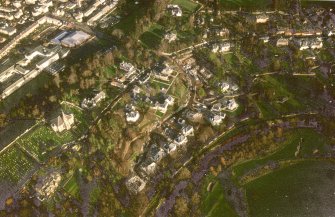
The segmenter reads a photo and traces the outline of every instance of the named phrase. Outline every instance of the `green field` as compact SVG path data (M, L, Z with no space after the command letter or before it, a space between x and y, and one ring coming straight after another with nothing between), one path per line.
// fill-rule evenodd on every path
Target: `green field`
M75 175L73 175L65 184L63 187L64 190L72 196L75 197L77 197L79 192L79 185L75 177Z
M313 161L306 161L277 171L262 177L249 183L245 187L249 206L250 216L255 217L267 217L271 216L290 217L304 217L327 216L333 216L335 209L333 205L335 201L334 192L335 184L334 180L335 172L335 165L329 162Z
M186 10L190 13L193 13L199 6L200 5L192 1L188 0L173 0L172 3L175 4L176 4L182 7L182 9Z
M260 117L266 119L273 119L278 117L278 111L273 108L269 102L263 101L258 101L254 103L256 104L256 106L258 109L261 115Z
M317 108L321 106L324 102L320 99L312 99L310 96L311 92L315 92L318 93L322 91L322 86L321 82L314 78L292 77L291 78L283 76L271 76L267 75L260 77L254 87L257 91L261 89L262 90L262 94L266 95L260 99L254 101L254 102L260 113L262 118L267 119L271 119L277 117L281 115L293 114L301 112L306 112Z
M319 153L323 153L328 147L328 142L326 138L322 135L318 133L311 129L298 129L290 132L286 134L286 141L278 145L278 150L272 154L263 158L256 159L239 164L233 167L233 170L235 177L239 177L251 170L259 166L264 165L270 162L275 162L286 160L296 159L295 154L296 150L301 138L303 138L303 142L301 144L301 149L298 157L302 157L313 156L313 151L317 149L319 150Z
M220 3L225 7L235 9L239 7L249 8L254 9L252 8L257 8L257 9L269 7L271 4L271 0L220 0Z
M106 67L104 71L107 78L114 78L116 74L116 67L114 66L108 66L110 67Z
M225 198L224 191L222 185L219 180L213 177L209 176L204 183L202 187L203 187L202 192L203 198L202 196L201 210L203 214L207 217L218 217L216 216L225 217L237 217L237 215L234 210ZM209 192L208 193L206 189L210 181L216 182L215 183L211 191Z
M154 24L147 30L149 31L144 32L140 37L141 42L145 44L148 48L158 48L158 47L160 44L165 32L164 28L158 24Z

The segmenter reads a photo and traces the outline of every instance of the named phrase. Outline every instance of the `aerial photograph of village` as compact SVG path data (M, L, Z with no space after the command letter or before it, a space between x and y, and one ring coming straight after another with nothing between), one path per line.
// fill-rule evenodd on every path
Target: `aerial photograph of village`
M0 0L0 217L335 217L335 1L289 0Z

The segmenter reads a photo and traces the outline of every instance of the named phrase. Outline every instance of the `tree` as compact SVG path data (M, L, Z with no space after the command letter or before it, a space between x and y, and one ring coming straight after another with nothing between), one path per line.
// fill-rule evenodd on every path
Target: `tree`
M189 216L189 210L190 212L186 199L182 197L178 197L176 200L175 207L174 205L174 210L175 216L180 217L185 216Z
M75 71L73 70L71 70L71 72L69 76L67 81L69 85L70 84L74 84L78 82L78 77Z

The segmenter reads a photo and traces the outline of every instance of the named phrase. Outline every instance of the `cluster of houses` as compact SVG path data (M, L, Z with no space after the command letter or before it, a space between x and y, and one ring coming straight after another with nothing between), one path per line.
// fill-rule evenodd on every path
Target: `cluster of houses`
M297 39L296 42L297 47L301 50L310 49L321 49L323 47L323 43L322 38L303 38L301 39Z
M170 154L174 153L177 149L185 146L188 142L188 138L194 136L194 129L192 125L187 124L185 120L180 118L178 121L178 127L179 131L176 135L172 136L167 136L167 142L160 145L156 144L150 145L149 149L146 153L143 160L140 164L138 174L140 175L135 175L126 181L126 185L129 190L134 193L137 193L144 189L146 182L146 177L152 175L156 171L158 163L165 157ZM166 130L170 130L167 127Z
M231 47L231 43L229 42L222 42L218 43L213 43L211 46L211 51L214 53L225 53L230 51Z
M296 47L300 50L313 49L321 49L323 46L323 39L320 37L315 38L313 37L305 37L301 38L297 38L293 40L292 40L288 38L279 38L276 43L276 46L279 47L283 47L287 46L291 43L292 45Z
M208 84L209 79L210 79L213 75L211 71L204 67L199 66L196 61L193 57L190 57L182 62L183 66L183 70L187 73L192 75L197 81L199 80L205 84Z
M112 11L114 10L119 0L114 0L108 1L104 0L86 1L81 0L71 1L42 0L16 0L14 1L5 1L5 5L0 8L0 17L10 22L15 26L17 24L21 25L27 22L36 20L34 18L45 15L45 14L49 13L57 17L64 17L72 18L71 13L77 21L81 22L85 19L88 25L93 25L99 20L108 15Z
M134 81L139 75L137 72L138 72L138 70L133 64L124 61L120 63L119 68L121 70L126 73L121 76L116 78L111 82L112 87L113 86L115 86L121 88L125 88L127 83Z
M49 8L53 6L53 1L49 0L50 1L42 1L35 4L31 11L28 10L28 6L35 3L28 1L23 1L18 0L14 1L6 1L0 8L0 16L1 20L0 33L7 36L11 36L17 33L17 27L25 24L31 21L34 21L34 17L37 17L46 13L49 12Z
M4 43L4 45L0 51L0 59L6 55L24 38L30 35L35 30L42 25L46 23L59 27L73 20L72 14L82 14L88 24L92 25L104 17L116 7L118 0L106 1L107 0L84 1L80 0L74 1L38 0L16 0L14 1L4 1L0 7L0 43ZM74 32L62 33L53 41L65 47L71 47L79 46L90 38L92 38L87 33L80 31L72 31Z
M173 105L175 100L172 96L168 95L164 95L164 101L157 100L156 102L152 103L150 104L152 104L152 108L159 111L160 112L164 114L167 112L168 108L168 107Z
M156 79L165 81L169 81L171 76L174 71L173 68L166 63L162 63L164 64L157 64L153 67L152 72L152 74Z
M2 90L0 97L2 100L8 96L18 89L24 84L28 82L34 78L42 72L46 68L58 60L67 56L69 52L69 50L56 45L50 47L38 46L29 52L20 60L13 64L6 65L5 63L1 72L0 70L0 86Z
M104 91L100 91L100 92L96 94L93 98L84 98L84 99L81 103L81 107L85 109L89 109L97 106L97 104L101 101L106 98L106 95Z
M129 123L135 123L139 120L140 116L139 110L138 112L135 107L135 106L129 104L125 106L126 121Z
M203 39L212 38L228 38L230 34L230 30L224 27L213 26L215 27L208 28L204 30L203 35L202 34Z
M85 32L79 31L72 31L70 32L63 32L51 41L49 45L40 45L25 53L24 57L16 62L9 61L1 64L0 75L0 87L1 91L0 99L4 99L18 89L24 84L31 80L60 59L64 58L68 55L70 51L68 48L72 48L80 45L92 37ZM21 40L29 35L40 26L46 23L57 26L58 27L63 25L63 22L57 19L45 16L43 16L25 29L16 36L0 50L0 58L1 58L8 54L17 44Z

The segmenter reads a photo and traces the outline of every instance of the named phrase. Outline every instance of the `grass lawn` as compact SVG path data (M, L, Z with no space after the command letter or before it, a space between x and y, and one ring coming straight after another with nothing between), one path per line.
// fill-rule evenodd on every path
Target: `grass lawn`
M152 80L151 84L154 89L158 92L159 92L163 89L168 89L169 85L169 84L164 81L154 80Z
M105 77L114 78L116 74L116 67L114 66L110 66L105 68L105 73L107 76Z
M237 215L234 210L225 198L224 194L224 190L219 180L213 177L208 177L204 182L202 192L202 200L201 209L204 216L209 217L218 217L216 216L225 217L237 217ZM209 192L208 193L206 189L210 181L215 181L215 183L212 189L213 190Z
M173 0L172 3L175 4L176 4L182 7L182 9L186 10L190 13L193 13L199 6L200 5L192 1L188 0Z
M258 109L260 113L262 118L267 119L272 119L278 117L278 111L274 109L270 103L265 101L259 101L255 102Z
M157 24L153 24L149 29L140 36L140 40L149 48L158 48L159 44L160 44L165 32L163 27L161 25Z
M162 118L163 118L165 114L157 110L155 114L159 117Z
M235 9L240 7L251 8L257 8L257 9L269 7L267 6L271 5L271 0L220 0L220 2L224 7L231 8L235 8Z
M65 183L65 185L63 187L64 190L72 196L75 197L77 197L79 192L79 185L74 175Z
M235 175L235 177L239 177L251 170L259 166L267 164L268 162L285 160L296 159L295 154L296 150L301 138L303 138L303 141L301 145L301 149L299 155L303 157L308 156L312 156L315 149L318 149L322 154L327 148L327 139L322 135L318 133L311 129L296 129L286 134L286 141L282 144L278 145L278 150L268 156L261 158L245 162L237 165L233 167L233 171Z
M279 115L282 115L295 113L302 112L317 106L316 104L319 104L321 100L316 103L311 100L309 95L312 88L318 91L319 85L318 83L312 82L308 79L304 85L305 79L299 78L291 78L289 79L282 76L262 76L260 83L256 83L257 89L261 88L263 93L266 93L267 97L264 99L259 100L255 102L261 114L264 119L273 118Z
M274 172L248 183L245 187L251 217L266 217L271 216L290 217L294 216L299 217L329 216L333 216L335 209L333 205L335 201L334 192L335 184L334 180L335 174L335 164L330 162L322 161L306 161L279 170Z

